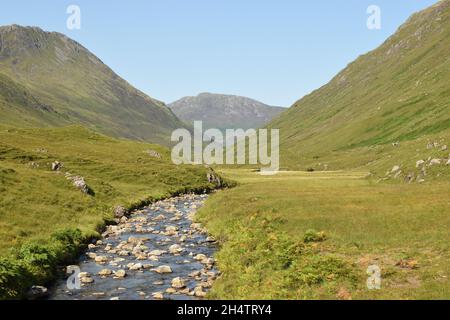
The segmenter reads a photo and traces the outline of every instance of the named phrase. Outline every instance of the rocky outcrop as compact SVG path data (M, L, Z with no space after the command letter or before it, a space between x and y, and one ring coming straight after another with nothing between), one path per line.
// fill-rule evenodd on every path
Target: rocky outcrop
M154 150L148 150L144 152L150 156L150 157L158 159L162 159L162 155L158 152Z
M52 169L52 171L60 171L62 169L63 165L63 164L58 161L54 161L56 162L53 162L51 167Z
M208 182L214 184L217 188L221 188L223 184L221 179L219 175L211 168L209 168L209 172L207 174L207 178Z
M69 173L66 173L66 178L71 181L72 181L74 187L78 189L85 194L89 195L93 195L93 191L92 190L87 184L84 178L80 176L75 176Z
M116 206L114 209L114 214L115 218L121 219L122 217L126 216L128 212L127 211L123 206Z

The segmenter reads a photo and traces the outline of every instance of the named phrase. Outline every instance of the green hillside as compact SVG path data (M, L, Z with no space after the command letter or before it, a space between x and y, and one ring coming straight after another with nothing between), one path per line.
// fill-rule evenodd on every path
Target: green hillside
M61 34L45 32L38 28L24 27L13 25L0 28L0 123L23 127L43 127L64 126L72 124L80 124L102 133L112 136L167 144L172 131L184 126L163 103L151 98L134 88L116 74L101 61L81 45Z
M282 165L294 169L330 170L356 168L373 171L378 175L382 176L395 165L406 166L410 170L415 170L416 162L420 160L428 161L436 156L445 164L449 156L449 151L444 147L450 143L450 62L449 58L450 46L450 1L446 0L414 15L391 37L377 49L360 57L341 72L326 85L298 101L294 106L271 123L269 127L281 129Z

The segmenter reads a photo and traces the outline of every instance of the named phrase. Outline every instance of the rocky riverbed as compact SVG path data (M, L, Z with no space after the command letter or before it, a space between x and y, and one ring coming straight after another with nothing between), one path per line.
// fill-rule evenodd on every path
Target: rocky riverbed
M141 210L134 211L129 217L122 217L118 225L109 226L102 239L90 245L88 250L81 258L78 266L69 266L68 269L82 271L71 276L71 284L81 284L79 289L69 289L66 279L61 279L54 289L50 299L57 300L124 300L137 299L141 300L178 299L187 300L204 298L219 273L215 268L214 253L216 249L215 240L207 234L201 225L193 222L196 211L203 205L208 195L185 195L158 202Z

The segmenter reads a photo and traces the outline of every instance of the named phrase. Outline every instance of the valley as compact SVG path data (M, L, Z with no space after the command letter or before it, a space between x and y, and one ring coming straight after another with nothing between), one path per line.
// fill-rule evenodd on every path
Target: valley
M53 300L247 300L420 300L450 300L450 58L450 0L443 0L411 16L401 27L379 47L358 57L326 84L300 99L290 108L271 106L250 98L226 94L201 93L166 104L136 89L82 45L63 34L14 24L0 27L0 300L48 299ZM238 129L241 138L247 129L270 132L269 140L237 140L239 148L226 150L222 141L236 141L223 133L228 129ZM273 169L270 174L254 159L255 154ZM185 308L181 313L204 312L212 310ZM254 151L252 155L241 155L247 145ZM69 289L67 277L81 286ZM179 151L194 157L184 162ZM173 74L154 82L173 80ZM81 271L71 276L69 270Z

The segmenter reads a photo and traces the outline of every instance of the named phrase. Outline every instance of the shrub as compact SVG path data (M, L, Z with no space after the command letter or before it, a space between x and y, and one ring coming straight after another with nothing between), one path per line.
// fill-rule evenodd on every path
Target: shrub
M318 232L314 230L308 230L307 232L306 230L304 237L303 236L303 241L306 243L317 242L321 242L325 241L327 237L326 236L325 232Z
M5 258L0 258L0 300L5 300L19 298L31 285L30 279L32 278L27 268L23 264L18 261Z
M331 255L327 255L323 256L318 254L311 254L309 255L304 255L293 263L289 277L290 286L295 287L306 285L307 286L312 286L321 284L328 281L333 282L339 279L349 281L353 284L356 280L356 278L351 267L344 261Z
M68 262L74 259L81 251L84 240L85 240L82 233L79 229L67 229L60 231L56 232L52 235L51 239L53 243L57 248L56 252L57 254L57 259L58 263Z
M55 233L50 237L50 242L44 244L31 241L22 245L14 259L0 259L0 299L12 299L23 298L26 292L32 285L39 284L44 284L54 279L58 265L71 262L78 257L83 245L84 239L81 231L77 229L66 229Z

